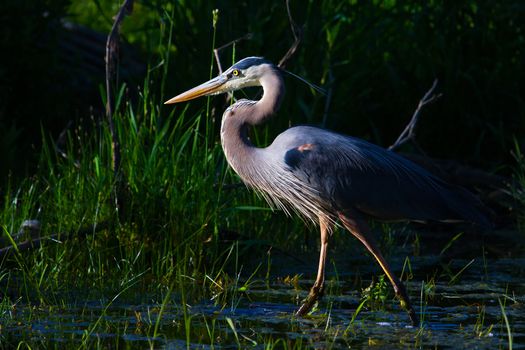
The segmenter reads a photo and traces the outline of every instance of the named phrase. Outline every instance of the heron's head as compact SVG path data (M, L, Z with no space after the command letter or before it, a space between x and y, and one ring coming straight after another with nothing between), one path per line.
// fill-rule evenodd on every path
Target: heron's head
M260 57L248 57L241 60L216 77L187 91L176 96L165 102L165 104L170 104L187 101L198 97L203 96L219 94L237 90L242 88L261 85L260 80L268 70L277 70L278 68L268 61Z

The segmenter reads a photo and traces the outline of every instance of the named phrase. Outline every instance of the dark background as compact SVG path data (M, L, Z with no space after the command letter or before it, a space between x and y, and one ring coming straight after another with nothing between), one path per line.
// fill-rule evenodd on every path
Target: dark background
M332 89L332 98L325 124L327 128L367 139L384 146L392 144L410 118L419 100L437 77L442 98L425 109L417 128L417 141L431 157L454 159L491 171L508 174L515 163L510 151L525 144L524 62L525 40L525 4L521 1L393 1L296 1L289 4L293 18L303 29L303 36L297 52L287 64L287 69L326 89ZM0 3L0 183L4 183L10 173L12 179L32 174L36 166L43 135L56 139L69 125L103 120L104 44L119 4L113 1L5 0ZM118 80L127 83L130 100L144 84L147 72L149 85L159 96L159 109L163 100L209 78L213 49L251 32L251 38L221 51L222 68L227 68L234 58L258 55L277 62L294 42L285 1L137 1L132 14L123 21ZM322 124L326 99L295 79L287 77L287 95L279 116L269 127L272 136L292 124ZM212 9L220 9L214 46ZM214 99L219 114L224 99ZM169 62L161 62L165 50L169 50ZM189 108L197 110L206 104L192 103ZM165 87L161 83L163 74L168 74ZM171 24L173 29L171 41L168 34Z

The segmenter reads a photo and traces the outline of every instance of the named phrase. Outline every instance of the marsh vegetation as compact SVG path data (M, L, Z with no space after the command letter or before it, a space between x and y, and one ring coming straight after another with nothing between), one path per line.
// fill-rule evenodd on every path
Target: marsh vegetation
M428 109L418 127L418 144L433 157L453 158L509 179L503 190L511 198L495 209L504 218L496 229L487 233L459 225L373 224L383 251L407 287L422 320L420 327L412 327L375 263L348 233L337 229L332 238L326 294L313 313L303 319L292 316L315 278L318 249L317 230L278 211L270 211L264 201L245 188L225 162L219 142L220 115L227 102L221 97L167 109L162 101L217 72L212 49L251 32L251 36L220 52L224 66L243 56L262 55L277 61L293 42L285 3L193 1L189 3L136 2L134 11L122 26L122 37L137 49L144 68L134 77L122 62L122 79L115 84L114 120L122 151L120 167L122 206L115 206L116 178L111 166L113 152L110 132L103 115L104 97L102 81L91 76L89 99L68 103L76 90L55 76L63 94L58 100L48 75L40 76L23 51L10 51L29 67L19 80L26 83L32 73L38 89L46 103L28 103L12 72L0 72L14 94L2 106L0 248L10 248L0 256L0 348L339 348L371 346L406 348L518 348L525 343L525 246L523 236L525 165L523 150L525 124L523 82L515 77L523 75L523 7L518 1L505 6L496 1L435 2L424 5L417 1L309 1L304 6L291 2L291 11L296 22L304 25L301 45L287 68L332 92L330 101L297 81L287 81L288 92L279 117L271 125L257 129L251 138L262 146L290 124L316 124L364 138L387 147L401 131L422 94L437 75L445 97ZM63 18L106 34L119 4L111 2L78 2L50 1L48 16L26 24L28 44L38 30ZM5 13L24 14L23 1L5 1ZM60 64L48 67L70 81L72 71ZM46 65L58 58L50 50ZM414 152L418 148L407 146L403 151Z

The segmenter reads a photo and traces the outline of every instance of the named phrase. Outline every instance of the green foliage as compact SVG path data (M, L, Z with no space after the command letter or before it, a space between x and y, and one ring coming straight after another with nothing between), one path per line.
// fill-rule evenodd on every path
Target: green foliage
M287 82L288 94L279 118L269 127L271 136L291 124L321 124L332 129L369 139L383 145L391 144L407 121L418 101L434 79L439 77L443 99L426 108L418 129L418 141L431 155L480 162L487 166L511 160L509 152L514 135L522 147L524 142L525 124L523 89L523 67L525 38L524 34L523 7L519 1L500 2L496 0L430 1L311 1L291 1L291 12L296 23L303 24L304 33L299 49L287 66L289 70L329 89L332 97L327 109L325 97L315 96L302 84L292 80ZM76 41L67 38L69 32L60 28L58 20L64 18L97 30L103 35L108 33L119 4L114 1L73 1L66 10L66 0L44 2L10 1L2 3L2 27L10 28L0 37L1 52L8 52L0 69L0 120L2 147L22 155L26 162L17 162L7 156L2 178L9 169L31 163L29 145L34 143L38 149L38 135L34 131L40 120L56 136L70 120L89 116L89 106L99 110L100 102L82 98L96 90L96 83L102 83L103 76L90 76L94 83L86 87L81 81L87 73L73 70L83 58L70 56L64 62L64 48ZM258 54L277 62L293 42L285 2L245 0L214 2L198 0L194 1L135 1L133 12L123 23L121 30L122 39L138 48L143 61L169 75L164 89L154 84L151 89L166 91L171 95L207 78L212 46L218 47L251 32L251 38L236 43L234 51L227 49L220 52L222 67L229 66L233 59ZM131 95L143 79L135 79L129 87ZM220 10L214 30L213 9ZM215 99L216 109L222 111L222 99ZM99 65L103 65L103 52L97 52ZM123 64L121 68L122 75L130 69ZM78 90L89 86L92 91Z
M109 130L97 107L73 106L68 97L78 91L62 83L63 73L55 56L58 19L65 17L66 1L42 2L30 9L27 2L10 1L0 4L1 23L12 26L12 31L2 31L1 52L17 52L0 66L0 145L3 176L16 165L32 161L20 155L33 152L41 154L26 179L9 178L1 189L0 223L5 246L10 243L24 220L33 219L42 222L42 236L61 234L30 252L15 253L0 261L1 327L13 326L17 305L27 310L29 319L57 313L57 309L79 308L75 299L63 296L73 290L86 290L80 300L101 299L101 310L78 312L91 321L80 335L64 335L65 343L87 348L108 346L98 335L115 327L106 318L121 298L150 294L153 306L142 313L135 311L136 333L148 338L150 348L169 330L178 338L209 344L227 339L243 347L266 343L268 348L300 348L312 345L301 338L291 341L262 334L242 334L235 318L201 316L190 310L192 303L210 299L220 311L228 305L233 310L255 283L253 277L271 269L257 266L243 270L242 258L256 255L268 246L295 247L305 240L303 223L266 210L266 204L242 187L230 186L240 181L228 170L217 139L224 99L202 100L166 109L161 103L169 96L204 80L217 71L210 62L211 49L251 32L252 37L221 53L223 69L235 58L259 54L277 62L292 42L284 1L218 1L136 1L133 14L122 24L123 39L141 49L142 58L150 64L142 84L120 85L114 121L122 149L123 206L118 213L114 201L116 179L110 167L112 154ZM287 82L288 95L279 118L252 135L257 144L266 144L274 134L291 124L314 123L387 144L392 141L435 76L441 79L445 99L430 108L418 129L418 140L433 154L476 159L492 149L488 161L508 156L509 138L515 133L518 151L523 139L524 126L522 83L514 77L523 75L523 28L517 3L504 6L495 1L321 1L291 2L295 22L305 23L303 41L287 68L313 82L330 88L333 96L325 119L325 99L292 80ZM68 19L107 33L119 3L106 1L74 2L68 8ZM366 290L354 318L365 305L382 309L390 289L383 276ZM0 334L0 343L46 347L45 340L33 340L31 330L24 329L25 341ZM45 136L40 153L28 146L35 142L34 129ZM31 41L50 30L52 39L41 41L44 50L36 49ZM68 120L76 120L63 139L54 141ZM222 238L231 231L243 240L232 244ZM37 122L52 115L59 120L49 124ZM471 263L450 278L455 281ZM161 323L167 313L173 324ZM124 310L122 317L128 317L134 310ZM452 138L458 141L444 144L441 140ZM14 22L4 14L17 15ZM91 227L87 237L80 233ZM13 33L20 33L17 43Z
M30 308L36 305L44 309L73 302L59 295L72 291L86 290L85 299L98 298L101 293L109 298L97 318L86 328L81 341L83 347L101 346L94 335L109 326L105 320L115 303L124 298L133 298L138 293L151 293L162 307L144 333L154 338L163 332L160 322L166 305L191 304L205 297L214 301L220 309L249 289L251 277L241 283L237 261L245 248L236 244L227 249L220 235L231 225L237 230L250 227L250 235L257 236L262 231L242 219L241 213L248 217L256 216L263 221L273 215L267 211L256 211L263 204L245 189L224 191L225 184L238 181L226 168L220 145L214 142L205 147L206 139L214 137L201 132L207 123L202 114L191 115L184 111L171 114L162 122L153 102L158 98L150 94L147 83L141 92L141 98L136 104L120 99L115 117L115 127L120 138L122 150L121 176L125 181L125 203L119 216L114 204L115 178L109 166L112 154L110 133L105 123L75 128L69 132L63 149L46 138L36 175L15 188L9 188L4 196L0 219L5 246L15 244L13 237L23 221L30 218L42 222L41 237L62 233L53 240L44 240L41 247L32 251L14 252L0 263L0 292L20 296L19 301L6 297L0 307L6 313L17 303ZM251 209L237 213L235 208L241 203L250 205ZM190 328L191 315L184 320ZM257 245L251 244L249 248L252 254ZM86 239L81 233L89 227ZM234 267L233 277L227 272ZM107 227L95 232L97 226ZM267 227L280 224L278 220Z
M7 193L5 201L6 207L2 213L8 231L15 232L23 220L29 218L41 220L44 235L59 232L72 232L108 221L112 223L111 230L97 234L91 245L104 244L109 250L100 254L108 256L99 258L107 264L112 264L110 256L116 254L129 258L144 245L163 256L187 252L193 252L194 269L198 269L205 256L200 254L203 242L209 237L216 234L221 221L218 216L224 208L224 202L228 200L222 197L221 186L224 179L224 164L220 158L220 148L217 144L208 151L201 146L202 136L199 132L200 115L191 119L186 117L172 118L158 129L156 114L137 115L129 103L116 117L116 127L122 141L122 175L126 180L127 198L121 220L116 227L113 220L117 215L112 198L114 190L114 179L111 169L106 165L111 163L111 147L109 133L105 125L88 131L78 128L69 134L66 148L57 154L55 145L50 141L46 142L39 168L41 172L34 178L24 183L16 193ZM155 273L166 274L172 266L168 264ZM99 278L105 278L105 267L101 267Z
M370 285L362 291L362 301L369 307L373 309L379 309L383 308L387 300L390 289L390 287L385 279L385 275L380 275L377 282L372 281Z

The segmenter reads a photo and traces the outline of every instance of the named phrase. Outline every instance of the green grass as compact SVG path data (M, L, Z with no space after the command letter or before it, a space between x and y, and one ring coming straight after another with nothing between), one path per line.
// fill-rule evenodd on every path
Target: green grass
M326 298L320 314L313 316L303 323L284 312L275 319L288 325L280 334L265 334L256 330L268 327L264 322L236 317L235 311L262 282L269 293L274 291L272 276L274 269L271 246L292 251L296 254L317 255L317 231L305 229L303 222L268 210L262 200L242 186L228 186L241 182L227 167L217 138L221 111L214 111L210 101L201 100L167 109L161 102L166 98L167 78L173 74L180 78L181 71L170 72L170 56L181 54L171 43L178 21L184 13L177 6L164 9L154 51L161 57L150 68L136 99L129 98L125 84L119 87L114 117L122 151L120 192L124 204L117 210L114 200L118 185L111 168L111 136L103 118L80 121L68 132L64 143L57 144L42 130L43 145L35 174L20 181L11 180L1 200L0 221L4 245L18 245L14 238L24 220L37 220L42 224L41 237L60 234L37 249L13 253L0 261L0 347L49 348L65 346L83 348L128 347L160 347L166 339L198 344L295 349L309 348L321 342L325 348L381 343L375 336L367 338L368 326L363 315L366 309L394 312L387 301L392 292L383 277L355 299L354 314L348 314L349 323L333 321L339 302ZM357 20L340 16L324 27L329 55L345 46L339 28ZM340 297L349 289L368 285L367 281L354 282L352 287L343 289L344 271L331 262L335 277L327 282L327 295ZM333 239L338 243L330 250L349 255L362 249L349 235L337 229ZM434 302L436 283L433 273L421 286L420 304L426 321L428 306ZM34 323L55 321L55 329L62 329L61 340L47 338L32 328ZM382 241L383 251L394 258L394 227L377 224L377 230L387 233ZM489 334L495 321L481 312L474 334ZM286 300L289 304L299 301L299 282L305 275L283 278L293 282ZM457 271L446 270L442 278L458 285L473 261ZM417 334L407 333L404 342L432 341L423 325ZM312 57L316 63L334 59L336 70L350 62L336 57L316 57L317 49ZM254 133L254 140L263 145L274 131L264 128ZM299 100L308 121L313 121L310 99L302 96ZM510 321L503 304L501 308L510 345L512 341ZM407 257L404 268L405 279L413 278L412 262ZM215 29L221 25L222 17L213 23L212 47L216 39ZM290 117L277 122L277 126L299 123ZM319 72L324 81L330 69L324 63ZM458 234L442 250L441 255L460 239ZM66 331L72 327L67 316L73 317L78 333ZM523 183L522 155L517 179ZM194 311L204 304L217 311ZM124 336L144 337L128 342ZM150 46L155 33L147 31ZM415 251L419 252L419 238L416 234ZM361 279L358 267L350 271ZM310 2L309 13L318 13ZM308 60L303 56L300 60L307 68ZM297 264L298 275L305 265ZM288 332L298 336L293 339L287 338ZM289 101L296 101L293 91ZM370 257L366 264L375 264Z
M148 319L140 333L149 338L149 346L155 346L157 337L162 338L166 330L162 320L169 305L171 312L182 312L182 324L169 332L184 333L183 340L214 343L214 336L226 341L232 333L216 330L217 323L226 323L231 327L229 320L205 320L210 339L203 339L194 328L195 315L189 312L188 306L210 299L219 308L234 307L241 294L250 288L251 279L259 272L260 266L244 272L238 257L261 246L267 250L263 230L294 227L295 223L282 225L282 220L266 209L266 205L243 186L228 188L229 184L239 184L239 179L228 170L215 132L218 121L218 115L211 116L208 107L192 114L183 105L167 111L162 108L169 50L163 50L166 63L151 69L139 94L138 101L132 102L125 96L126 86L121 86L117 95L114 118L116 132L121 143L122 157L118 183L111 168L112 151L111 136L105 121L91 120L82 122L68 132L64 143L56 144L43 132L43 146L35 175L16 184L12 181L4 193L0 215L4 245L18 245L13 239L23 221L30 219L41 222L40 237L55 237L44 242L39 248L20 252L16 249L0 262L0 287L3 327L14 327L14 310L21 308L29 312L25 321L42 318L40 312L59 313L74 308L90 322L81 335L68 335L65 340L81 348L103 347L108 344L97 335L111 330L114 326L107 320L116 304L143 294L150 295L157 306L144 318L140 312L136 319ZM54 344L45 341L25 339L23 329L20 333L23 340L10 339L0 333L1 344L35 347ZM224 237L231 230L244 237L242 244L227 242ZM97 313L82 304L83 300L97 300L101 308ZM171 39L172 25L162 35L159 45L167 45L164 38ZM118 191L123 204L117 209L114 198ZM249 224L255 220L268 223L259 227ZM243 340L234 331L236 342ZM159 84L151 88L152 80Z
M328 295L319 313L308 320L309 328L292 317L292 310L280 316L289 325L287 331L299 335L292 341L282 333L271 335L246 330L266 327L263 321L244 319L235 315L237 307L251 297L249 292L265 284L269 294L273 290L270 272L273 266L272 255L265 256L270 246L311 254L313 249L296 248L304 239L304 223L266 210L266 205L251 192L242 187L231 189L226 185L238 183L238 179L227 167L215 135L204 117L205 110L193 115L180 106L161 118L155 103L157 97L145 86L141 99L134 104L121 98L114 123L122 144L122 174L125 199L121 214L116 212L114 200L115 182L111 168L111 148L109 131L104 123L87 123L70 131L65 145L58 153L55 145L46 137L37 174L8 190L0 213L4 239L9 242L24 220L35 219L42 223L41 236L64 233L56 239L47 241L39 248L31 251L15 252L0 262L0 315L3 329L15 329L22 318L27 325L14 332L0 333L1 344L34 348L65 346L90 349L116 346L159 347L167 340L179 339L188 344L232 344L240 347L263 346L267 348L301 349L313 346L317 340L310 335L322 330L322 342L326 348L367 343L360 334L367 331L365 309L393 313L396 306L389 307L390 286L381 279L363 294L362 305L356 297L354 318L350 313L346 322L334 321L339 303L329 298L343 295L349 289L340 286L344 279L333 260L335 277L327 283ZM54 319L56 329L63 329L61 342L36 336L30 325ZM331 252L362 252L362 248L343 231L336 230ZM387 232L382 245L391 258L395 256L394 241L399 232L390 227L377 226L378 230ZM482 315L471 335L491 332L485 325L497 322ZM430 341L432 333L423 327L407 337L424 343ZM85 323L76 327L81 333L67 333L70 325L62 315L72 315ZM428 302L427 283L423 283L421 301L425 309L436 301ZM458 234L443 245L442 253L461 240ZM223 239L229 229L242 237L231 242ZM412 277L412 262L405 260L406 278ZM74 236L89 226L95 232L84 237ZM202 305L212 305L217 312L193 310ZM452 279L458 284L464 275L456 272ZM298 291L289 286L290 292L299 301ZM373 336L368 342L381 344L381 340ZM301 273L302 265L298 264L297 273ZM375 264L370 257L366 264Z
M443 98L425 110L418 128L417 141L429 155L467 161L491 170L511 161L509 151L515 138L522 148L525 143L525 102L518 76L524 76L524 25L521 1L514 0L504 4L497 0L465 0L451 4L444 1L373 1L310 0L290 3L291 14L299 27L304 26L303 40L286 68L333 93L328 107L326 97L312 94L304 85L287 78L287 96L283 104L284 115L272 123L272 133L291 124L319 124L387 146L398 136L418 101L434 79L439 78L438 92L443 92ZM2 186L10 171L20 175L34 169L33 144L39 149L39 126L42 121L47 132L59 133L76 115L87 117L95 96L84 100L77 89L80 80L103 81L103 76L90 74L72 58L72 64L64 65L64 43L72 43L71 33L56 24L63 19L86 26L100 33L108 33L120 3L114 0L84 1L50 0L36 5L30 0L4 0L0 8L7 15L1 20L7 34L0 38L1 51L15 53L5 58L4 70L0 71L0 112L0 182ZM136 48L137 54L122 52L123 66L119 76L135 86L143 83L143 70L123 64L129 56L142 62L148 62L170 78L153 85L160 86L163 93L179 91L209 76L210 48L219 47L249 33L251 37L235 46L235 55L228 49L220 52L223 68L232 63L230 57L263 56L275 62L281 58L293 42L285 1L257 0L211 2L203 0L188 1L136 1L133 12L122 24L122 38ZM43 32L55 40L45 41L37 49L32 43ZM219 11L219 21L213 22L216 6ZM158 94L157 106L167 95ZM88 87L91 93L97 89L95 84ZM443 143L445 138L456 142Z
M213 139L209 150L204 147L206 135L201 133L204 121L201 115L188 116L183 110L177 117L172 113L164 124L160 124L155 110L126 104L115 117L116 127L122 143L122 173L125 197L122 213L117 213L113 198L115 183L110 167L111 153L109 132L105 125L92 124L83 129L77 128L70 133L62 156L55 152L55 146L49 140L45 144L38 172L33 178L25 180L16 191L10 190L5 196L1 219L5 237L11 237L25 219L35 219L41 221L43 237L57 233L72 234L72 239L60 237L33 251L15 252L1 263L1 286L7 295L20 295L20 300L3 298L3 309L13 304L36 305L44 308L71 302L58 296L71 290L93 290L109 298L97 319L85 331L80 343L87 348L95 346L93 334L105 329L104 316L114 302L137 293L155 293L161 305L152 329L146 333L154 337L162 333L159 323L165 306L174 302L179 305L192 304L204 298L214 300L220 308L232 301L237 290L248 288L249 278L241 283L225 271L240 268L235 262L239 254L239 246L221 242L222 231L230 227L235 230L250 229L249 236L256 236L260 229L249 227L243 216L263 219L272 215L268 212L236 211L235 206L253 203L252 208L263 205L244 188L223 192L224 184L239 182L227 169L220 147ZM108 228L77 238L74 233L109 222ZM137 110L148 110L148 114L139 114ZM248 277L254 272L246 271Z

